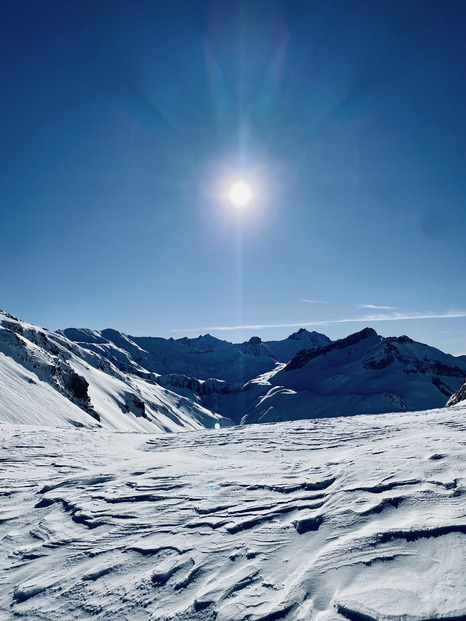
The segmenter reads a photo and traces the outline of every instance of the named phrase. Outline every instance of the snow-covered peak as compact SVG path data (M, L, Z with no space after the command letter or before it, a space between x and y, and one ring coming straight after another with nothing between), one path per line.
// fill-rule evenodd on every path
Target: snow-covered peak
M311 332L302 328L288 337L288 338L281 341L267 341L266 344L270 351L278 361L287 363L300 351L314 349L320 347L324 347L332 342L326 335L313 331Z
M289 335L286 339L293 340L297 340L305 342L319 342L320 345L323 342L330 342L330 340L325 334L319 333L315 331L309 331L304 328L300 328L299 330Z
M289 371L298 369L304 366L310 361L319 356L324 356L331 352L353 347L365 340L364 346L367 347L367 341L371 338L371 344L380 342L382 338L372 328L366 328L349 336L327 344L323 346L317 347L311 349L301 350L288 364L284 370Z
M322 347L299 352L286 366L270 374L255 407L244 417L243 422L265 422L313 417L423 409L443 406L448 398L463 382L466 376L466 363L460 359L406 337L393 337L383 338L369 327L361 331Z
M84 328L65 328L67 329L57 331L58 334L61 334L70 340L74 342L81 343L103 343L107 341L98 331Z
M194 338L183 337L175 340L176 343L204 352L221 351L230 348L232 344L227 341L218 339L209 334L205 334Z
M227 419L208 410L195 401L172 392L157 384L154 378L134 361L125 349L131 347L133 353L141 349L126 337L113 330L107 330L100 333L88 330L68 330L56 333L25 323L7 313L0 313L0 421L58 426L94 426L98 424L106 428L121 431L172 431L232 424ZM67 338L66 333L80 341L74 342ZM124 360L131 373L125 370Z

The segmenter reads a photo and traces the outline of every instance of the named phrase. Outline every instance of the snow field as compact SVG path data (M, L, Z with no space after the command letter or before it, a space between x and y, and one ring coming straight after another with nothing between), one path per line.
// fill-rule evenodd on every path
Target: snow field
M325 419L161 435L0 425L2 448L0 530L2 549L0 583L0 618L44 620L82 619L148 621L167 620L270 621L275 619L333 621L370 619L415 621L466 618L466 517L464 508L466 440L465 407L425 412Z

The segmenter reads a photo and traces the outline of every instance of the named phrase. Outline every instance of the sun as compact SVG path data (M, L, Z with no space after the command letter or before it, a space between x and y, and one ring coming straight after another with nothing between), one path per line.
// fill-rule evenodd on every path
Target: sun
M229 199L236 207L241 208L247 205L251 201L252 197L252 191L250 187L246 182L242 181L236 181L230 188L228 194Z

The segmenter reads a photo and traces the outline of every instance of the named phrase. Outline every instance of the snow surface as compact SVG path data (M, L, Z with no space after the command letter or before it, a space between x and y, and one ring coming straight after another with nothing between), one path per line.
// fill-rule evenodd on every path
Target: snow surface
M85 426L96 426L97 422L92 417L55 390L47 383L38 379L37 375L26 368L0 351L0 387L1 392L0 407L0 419L6 422L15 423L25 422L36 425L47 425L61 427L66 425Z
M0 424L1 445L0 574L0 618L57 621L82 619L147 621L164 620L272 621L276 619L330 621L344 620L411 621L466 618L466 513L465 509L466 407L456 407L441 410L313 420L166 435L109 432L102 429L58 429Z

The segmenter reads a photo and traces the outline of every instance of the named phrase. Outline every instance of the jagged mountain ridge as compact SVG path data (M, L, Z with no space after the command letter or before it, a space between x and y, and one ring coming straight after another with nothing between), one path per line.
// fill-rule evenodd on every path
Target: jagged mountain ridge
M213 427L217 424L228 426L232 422L209 411L197 402L174 393L147 377L142 377L134 368L130 374L117 367L111 360L71 341L62 334L49 331L26 323L7 313L0 312L0 421L24 424L35 424L49 426L101 427L121 431L164 432L207 427Z
M234 344L206 335L195 338L169 339L127 336L107 329L98 334L100 352L125 360L124 364L136 364L152 375L157 383L239 423L261 422L353 414L416 410L442 407L450 396L460 387L466 376L466 361L461 357L454 357L430 346L417 343L408 337L382 337L369 328L333 342L324 335L302 329L282 341L263 342L257 336L244 343ZM79 331L62 331L71 338L80 338Z
M464 382L466 367L464 360L442 352L437 349L414 341L408 337L382 337L369 327L361 331L322 347L300 352L286 365L269 374L267 381L262 383L263 394L253 410L246 415L243 422L267 422L302 418L404 411L442 407L450 396Z
M68 328L58 332L82 346L106 357L122 370L155 373L161 375L177 373L202 380L214 378L241 386L249 380L274 368L277 362L289 362L300 350L326 346L331 342L327 336L302 329L281 341L264 342L258 337L253 337L244 343L236 344L218 339L208 334L196 338L166 339L159 337L139 337L126 335L111 329L106 329L100 332L87 329Z
M207 334L196 338L165 339L158 337L136 337L123 334L113 329L97 330L69 328L55 333L33 326L3 312L0 316L0 384L4 388L0 405L0 419L12 422L31 422L30 416L23 413L35 409L35 424L43 418L51 424L62 421L79 426L97 424L114 429L175 431L219 424L266 422L357 414L428 409L444 406L448 398L461 387L466 376L466 361L461 357L455 357L406 337L382 337L369 328L334 342L324 335L302 329L283 340L263 342L258 336L236 345Z
M327 346L332 340L322 334L301 329L281 341L264 341L255 336L243 343L236 344L221 340L207 334L196 338L166 339L159 337L138 337L122 334L109 328L100 332L87 329L69 328L58 332L80 345L107 358L121 370L149 378L162 386L196 402L213 412L219 413L237 423L256 404L256 392L250 390L249 381L270 373L280 365L286 363L301 350Z

